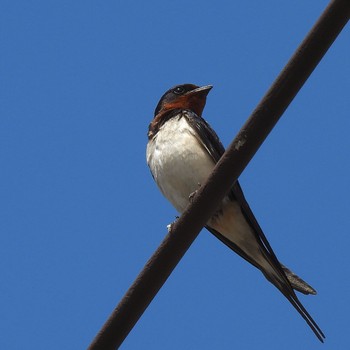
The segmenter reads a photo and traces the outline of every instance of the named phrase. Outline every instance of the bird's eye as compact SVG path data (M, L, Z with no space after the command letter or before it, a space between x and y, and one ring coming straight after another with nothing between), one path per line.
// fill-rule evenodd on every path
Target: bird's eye
M173 91L175 94L180 95L184 93L185 91L186 90L182 87L176 87Z

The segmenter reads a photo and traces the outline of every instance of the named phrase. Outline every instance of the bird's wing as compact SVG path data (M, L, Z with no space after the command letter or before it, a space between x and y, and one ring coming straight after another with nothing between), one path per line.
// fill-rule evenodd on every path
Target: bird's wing
M270 255L274 263L283 276L284 274L283 270L272 249L268 241L256 219L246 200L238 180L233 185L228 196L232 199L235 200L239 203L242 213L246 220L253 229L257 240L267 254ZM188 121L191 126L196 132L197 138L207 151L216 164L225 151L225 150L216 133L202 117L198 117L195 113L191 112L187 116ZM220 237L220 233L214 233L212 229L210 231L216 235L221 240L232 249L234 250L245 259L256 266L256 264L245 253L229 240L224 237Z
M274 274L263 269L252 257L247 254L234 243L228 239L219 232L209 227L205 227L226 245L246 260L261 270L270 282L274 284L282 293L294 307L304 319L319 339L323 342L324 335L316 323L298 299L283 269L267 239L256 219L246 200L238 180L233 185L228 195L230 199L238 202L243 216L252 229L260 248L261 253L269 263L274 271ZM214 130L209 125L204 119L191 112L186 116L189 123L196 132L196 136L198 140L209 153L215 163L220 159L225 150Z
M202 117L198 117L194 112L190 111L186 111L185 116L190 126L194 129L196 133L194 135L202 146L205 148L215 163L217 163L225 151L225 149L216 133L210 126Z

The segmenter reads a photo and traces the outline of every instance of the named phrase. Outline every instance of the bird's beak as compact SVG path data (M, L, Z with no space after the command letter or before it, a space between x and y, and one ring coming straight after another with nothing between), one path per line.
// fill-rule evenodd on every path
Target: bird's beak
M199 87L186 93L185 95L189 95L201 93L205 95L206 96L212 88L214 86L210 85L206 85L206 86Z

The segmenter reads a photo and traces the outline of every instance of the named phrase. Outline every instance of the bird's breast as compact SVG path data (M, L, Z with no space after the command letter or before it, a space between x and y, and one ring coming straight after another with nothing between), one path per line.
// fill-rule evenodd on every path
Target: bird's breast
M207 151L201 143L198 136L183 114L179 114L169 120L161 127L156 135L148 142L146 155L149 167L156 182L163 194L173 205L179 212L183 212L189 202L189 198L190 194L197 190L201 184L203 184L211 172L215 164Z

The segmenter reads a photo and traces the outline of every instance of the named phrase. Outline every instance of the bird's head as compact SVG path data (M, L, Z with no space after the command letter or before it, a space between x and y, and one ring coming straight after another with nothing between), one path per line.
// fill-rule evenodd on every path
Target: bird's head
M171 110L178 109L187 109L193 111L196 115L201 116L203 110L206 102L206 98L209 92L212 88L212 86L208 85L200 87L193 84L184 84L175 86L167 91L165 93L161 98L155 110L155 117L160 113L164 113Z

